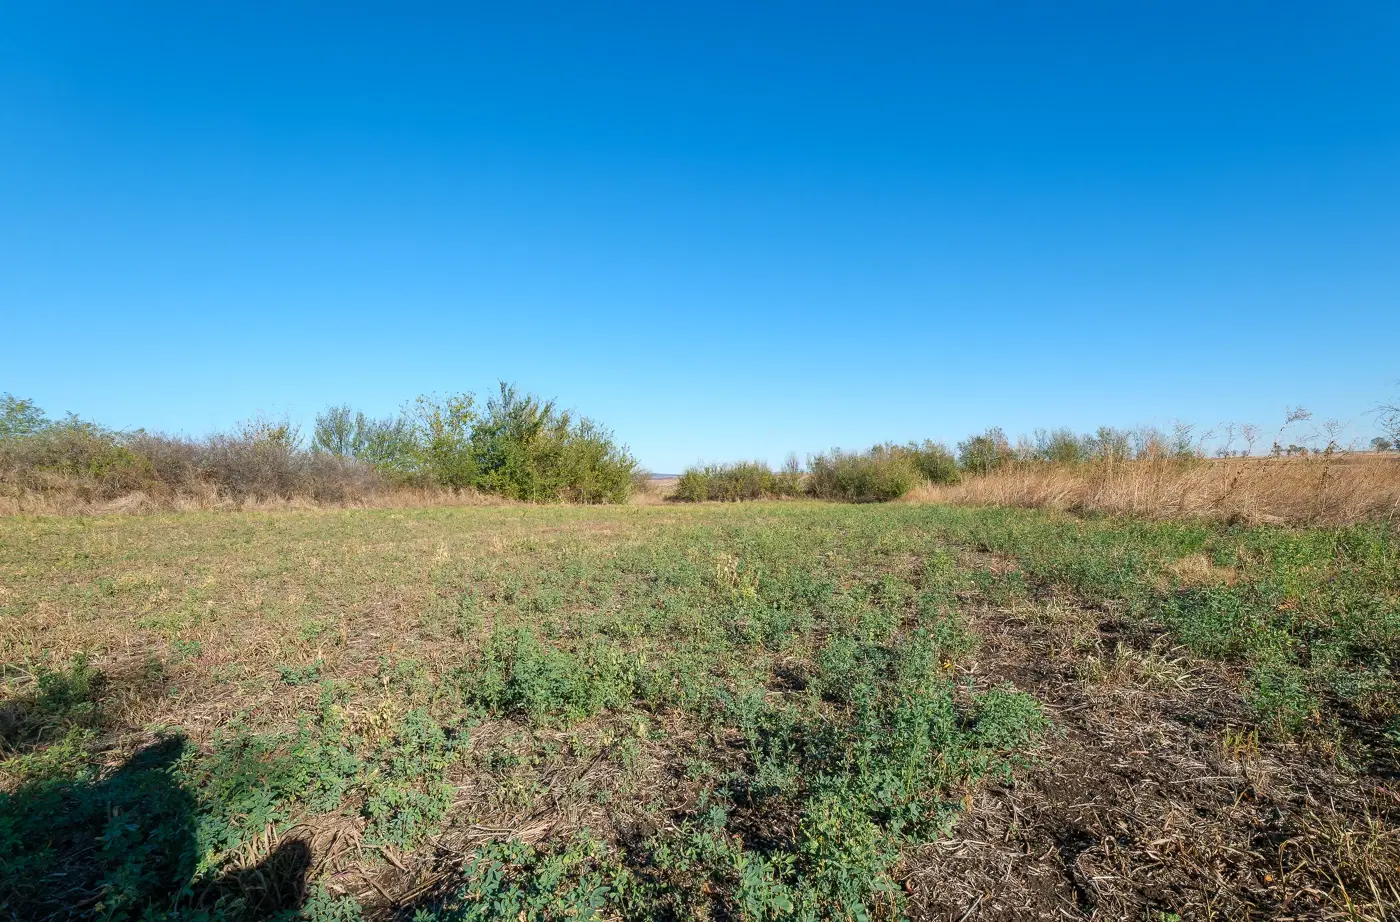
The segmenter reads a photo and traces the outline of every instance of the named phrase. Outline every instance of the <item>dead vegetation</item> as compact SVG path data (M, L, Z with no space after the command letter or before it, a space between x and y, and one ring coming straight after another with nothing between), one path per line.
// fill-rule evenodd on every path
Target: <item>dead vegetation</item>
M908 494L908 501L1058 509L1083 514L1124 514L1154 518L1199 518L1231 522L1335 525L1394 518L1400 511L1400 457L1363 454L1339 454L1290 458L1236 458L1212 460L1141 460L1093 462L1074 465L1011 464L951 485L929 484Z

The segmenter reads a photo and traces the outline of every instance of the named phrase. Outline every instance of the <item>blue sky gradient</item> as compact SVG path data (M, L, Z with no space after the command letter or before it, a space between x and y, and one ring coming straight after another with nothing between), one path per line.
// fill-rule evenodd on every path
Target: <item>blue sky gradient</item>
M673 471L695 460L767 458L888 439L956 438L993 423L1014 435L1037 426L1252 421L1273 429L1291 403L1351 422L1358 438L1375 434L1365 411L1398 390L1400 338L1400 5L1389 3L659 4L544 5L78 4L17 2L0 7L0 389L110 423L200 434L262 411L305 423L332 401L384 414L421 391L487 390L504 377L610 424L651 469Z

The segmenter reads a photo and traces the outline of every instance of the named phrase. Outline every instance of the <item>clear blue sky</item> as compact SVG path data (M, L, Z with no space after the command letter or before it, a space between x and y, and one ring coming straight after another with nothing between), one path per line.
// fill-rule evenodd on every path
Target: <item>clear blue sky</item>
M702 4L265 4L9 2L0 7L0 389L119 426L203 433L262 411L306 421L331 401L385 413L420 391L485 390L504 377L609 423L652 469L928 436L953 440L990 423L1016 434L1041 425L1280 419L1285 404L1303 403L1373 434L1364 411L1395 391L1400 372L1400 3L1378 3Z

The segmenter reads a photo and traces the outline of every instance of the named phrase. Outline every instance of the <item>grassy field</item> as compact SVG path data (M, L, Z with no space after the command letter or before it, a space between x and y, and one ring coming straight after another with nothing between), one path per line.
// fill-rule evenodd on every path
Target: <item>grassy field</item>
M1386 524L1312 529L1074 517L1052 511L792 501L735 505L382 509L0 518L0 913L8 918L410 920L721 919L1385 919L1400 903L1400 694L1400 536Z

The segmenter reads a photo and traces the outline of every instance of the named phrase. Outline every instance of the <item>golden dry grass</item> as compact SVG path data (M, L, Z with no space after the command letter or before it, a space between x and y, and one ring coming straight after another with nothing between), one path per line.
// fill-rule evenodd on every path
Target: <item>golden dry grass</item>
M653 505L665 502L675 493L679 478L670 477L666 478L651 479L644 481L635 489L629 500L632 505Z
M1340 524L1395 518L1400 509L1400 459L1373 455L1353 455L1336 457L1229 459L1197 462L1143 461L1086 464L1078 466L1016 465L949 486L930 485L914 490L907 501L1048 508L1081 513L1125 514L1158 518L1197 518L1255 523Z

